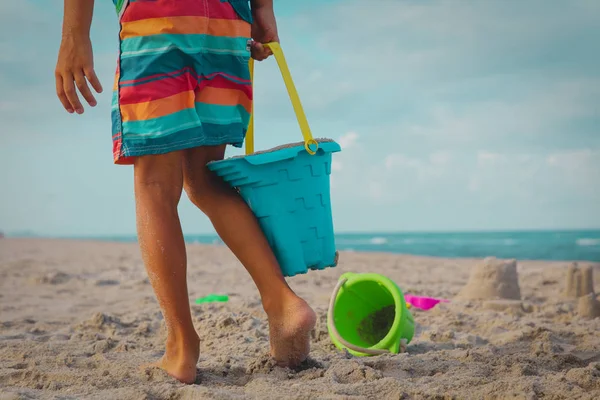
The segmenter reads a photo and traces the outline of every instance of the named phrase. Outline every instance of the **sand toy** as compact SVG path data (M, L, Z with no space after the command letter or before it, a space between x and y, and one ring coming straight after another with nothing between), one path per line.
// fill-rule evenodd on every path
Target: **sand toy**
M216 302L226 302L229 300L229 296L227 295L210 294L210 295L203 297L201 297L195 300L195 304L211 303Z
M330 196L330 181L332 154L341 150L339 144L329 139L314 140L312 135L282 51L278 43L269 43L280 69L304 139L302 142L288 144L265 151L254 152L253 111L246 136L246 155L209 163L208 167L237 190L255 214L264 233L279 262L284 276L292 276L337 265L337 253L335 245ZM250 68L252 74L253 64L251 59Z
M406 294L404 297L406 302L408 303L407 306L410 305L423 310L428 310L434 307L438 304L443 302L445 303L449 302L449 300L430 297L417 296Z
M364 273L360 274L346 273L341 276L333 292L329 305L327 325L330 336L334 344L340 349L345 349L355 356L365 356L392 353L398 353L405 350L406 346L413 338L415 327L413 316L408 309L402 291L393 281L386 277L375 273Z

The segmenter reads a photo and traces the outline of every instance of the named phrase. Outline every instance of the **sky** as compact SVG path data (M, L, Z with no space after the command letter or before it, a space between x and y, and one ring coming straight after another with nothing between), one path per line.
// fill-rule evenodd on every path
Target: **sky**
M435 231L600 228L600 0L424 0L418 1L384 0L302 1L274 0L281 42L314 136L334 138L344 150L334 155L331 179L334 222L337 232L380 231ZM0 231L12 233L29 231L45 235L126 235L135 233L132 166L113 166L111 148L110 99L117 54L118 22L110 0L96 0L92 34L96 71L106 91L97 97L99 105L79 116L65 113L55 95L54 68L61 35L62 2L58 0L21 0L0 2ZM262 149L302 139L274 59L257 64L255 87L256 149ZM183 196L179 211L185 233L213 233L210 222ZM240 154L232 148L227 155Z

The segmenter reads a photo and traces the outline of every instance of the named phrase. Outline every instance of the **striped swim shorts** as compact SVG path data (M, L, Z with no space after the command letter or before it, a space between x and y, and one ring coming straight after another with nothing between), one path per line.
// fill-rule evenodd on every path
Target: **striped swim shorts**
M136 156L159 154L200 146L231 145L241 148L250 117L252 97L252 88L248 65L250 54L250 39L251 25L238 14L229 2L218 0L129 0L120 12L120 49L113 93L112 118L113 155L115 164L132 164Z

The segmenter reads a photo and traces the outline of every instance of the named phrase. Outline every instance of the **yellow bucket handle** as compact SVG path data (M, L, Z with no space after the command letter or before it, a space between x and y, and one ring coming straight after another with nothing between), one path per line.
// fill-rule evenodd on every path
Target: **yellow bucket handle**
M265 46L271 49L277 62L285 84L301 130L304 140L304 147L309 154L314 155L318 147L318 142L314 140L298 95L294 84L282 50L280 44L276 42L266 43ZM250 118L245 140L245 145L246 155L254 154L254 102L253 100ZM249 63L250 74L252 85L254 84L254 61L251 57Z

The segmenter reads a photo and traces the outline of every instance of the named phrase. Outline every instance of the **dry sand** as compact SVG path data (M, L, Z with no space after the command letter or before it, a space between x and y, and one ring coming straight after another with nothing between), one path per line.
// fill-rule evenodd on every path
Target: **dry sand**
M232 296L229 303L193 305L193 317L202 339L198 383L184 386L157 370L137 368L160 357L165 333L160 313L135 244L48 240L2 239L0 247L0 399L58 398L63 399L255 399L272 398L297 399L455 399L600 399L600 318L581 318L577 313L577 299L566 299L564 295L568 263L517 262L520 299L462 300L453 299L467 285L471 271L483 260L459 260L378 254L342 253L338 268L291 278L291 285L317 309L320 319L313 336L312 359L297 371L274 367L265 355L268 350L268 331L256 289L240 265L225 248L188 245L190 299L213 293L226 293ZM332 347L325 326L326 305L338 276L346 271L383 273L398 283L407 293L448 298L454 300L428 311L412 310L417 324L416 336L405 354L354 359ZM600 287L599 265L595 265L595 287Z

